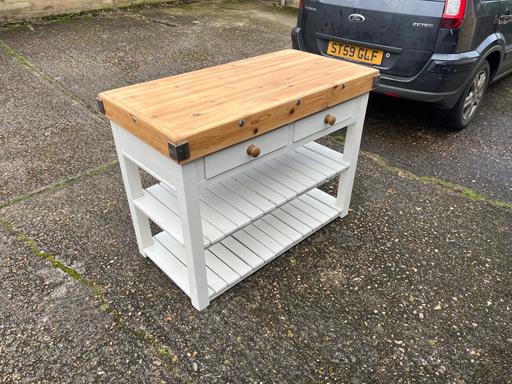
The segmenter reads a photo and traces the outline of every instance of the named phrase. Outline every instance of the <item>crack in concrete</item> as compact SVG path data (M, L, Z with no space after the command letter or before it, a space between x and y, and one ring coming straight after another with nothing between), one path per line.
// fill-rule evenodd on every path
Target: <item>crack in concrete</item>
M0 217L0 227L2 228L17 241L27 246L34 255L48 261L54 269L60 270L79 284L87 288L93 295L97 302L99 309L109 315L118 329L127 335L134 337L141 342L153 348L165 368L172 371L171 364L177 363L177 355L172 353L169 347L162 344L152 335L141 329L136 329L123 320L120 312L111 304L107 300L105 296L105 287L92 280L85 277L77 271L59 260L53 254L41 250L33 239L21 231L17 229L9 222Z
M367 151L361 151L361 154L374 161L381 167L390 171L403 178L410 180L441 187L446 190L460 194L467 198L477 202L484 202L499 208L503 208L512 210L512 203L487 197L472 189L434 176L419 176L411 172L392 165L385 159L381 156Z
M0 40L0 52L2 52L8 57L12 58L14 61L28 69L32 74L45 81L60 91L65 96L77 103L86 110L92 114L97 121L103 123L106 119L101 112L89 104L82 100L80 96L70 91L60 83L49 76L28 60L26 56L22 55L12 48L2 40Z
M410 180L440 187L446 191L458 193L474 201L483 202L490 204L499 208L503 208L512 210L512 203L496 199L490 198L470 188L433 176L420 176L398 167L392 165L383 157L377 154L368 151L360 150L360 155L364 156L377 163L381 167L390 171L402 178L406 178ZM345 141L345 138L343 134L334 134L333 137L336 142L344 145Z
M89 177L91 177L102 174L106 172L118 164L118 160L113 160L113 161L85 171L78 174L74 176L61 180L57 182L32 191L4 201L0 201L0 209L1 209L26 200L30 198L41 194L50 191L60 190L61 189L68 185L74 184L83 179Z

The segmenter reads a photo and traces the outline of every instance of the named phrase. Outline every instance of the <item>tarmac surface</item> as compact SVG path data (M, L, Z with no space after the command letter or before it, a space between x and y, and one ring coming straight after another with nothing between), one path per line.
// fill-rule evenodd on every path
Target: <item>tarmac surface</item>
M0 383L89 383L93 382L198 383L230 382L349 383L512 383L512 107L512 76L493 85L475 124L460 133L452 133L438 126L427 105L375 96L371 98L349 217L338 219L216 299L202 312L195 311L188 298L157 267L138 253L108 122L96 110L95 95L101 91L290 47L289 33L296 16L265 2L227 2L132 9L0 27L0 325ZM324 140L324 145L339 146L340 136ZM335 182L323 188L334 194Z

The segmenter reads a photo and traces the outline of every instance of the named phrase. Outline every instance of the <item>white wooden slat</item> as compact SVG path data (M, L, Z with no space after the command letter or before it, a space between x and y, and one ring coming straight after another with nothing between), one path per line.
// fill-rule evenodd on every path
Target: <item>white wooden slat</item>
M225 281L215 273L212 269L208 267L206 270L207 279L208 285L214 292L218 292L222 290L228 286L228 283Z
M168 208L148 192L144 190L144 195L141 197L133 200L133 204L155 222L159 227L173 235L179 242L183 244L183 235L180 218L174 212Z
M346 168L346 166L343 162L334 160L330 158L326 157L319 153L305 146L303 147L295 149L298 153L311 159L321 163L326 166L338 172Z
M220 231L225 235L231 233L238 228L233 222L226 218L208 205L208 204L201 200L200 203L200 208L202 217L212 224ZM158 185L163 188L170 196L174 197L175 212L178 213L179 210L176 196L175 195L175 191L170 190L169 187L162 183ZM156 186L156 185L148 188L148 192Z
M290 239L282 233L272 226L263 220L259 220L255 222L254 221L254 225L263 232L283 246L287 246L293 241Z
M242 173L233 177L233 179L237 181L253 191L258 194L277 205L283 204L288 200L284 196L276 192L265 185L260 183L255 179L248 176Z
M296 199L291 201L290 204L291 204L298 209L302 211L307 215L312 217L316 220L320 222L323 222L328 219L328 216L322 212L315 209L298 198Z
M205 237L210 240L210 243L214 243L218 241L219 241L225 237L225 234L222 232L212 224L203 217L202 220L202 225L203 233L204 237ZM206 242L205 245L206 247Z
M266 164L270 167L284 175L286 175L302 185L302 188L299 189L299 191L303 191L309 187L313 187L316 183L315 180L301 173L286 165L275 160L269 160Z
M263 217L262 220L281 233L293 242L299 241L302 237L302 235L294 229L276 217L272 213Z
M240 275L243 276L251 272L251 268L243 261L237 256L224 246L220 243L216 243L208 249L233 270Z
M300 196L297 198L308 204L317 210L322 212L326 215L330 217L333 217L340 213L336 210L330 207L316 199L307 194L305 194Z
M242 244L232 237L228 237L221 242L222 246L223 245L235 254L253 269L258 267L265 263L263 259L259 257L246 247Z
M236 224L239 228L251 222L251 220L248 216L244 214L227 203L222 199L212 192L206 189L201 192L202 200L223 215L227 217Z
M320 225L320 221L314 218L297 208L293 205L291 203L287 203L281 207L281 209L301 222L312 229Z
M317 161L300 154L296 151L292 151L284 155L295 161L310 167L314 169L319 172L325 176L325 178L330 178L336 175L337 171Z
M161 184L157 184L145 189L150 193L162 203L178 215L180 211L178 205L177 198L171 193ZM207 246L225 237L225 234L220 231L214 226L203 216L201 220L202 225L204 245Z
M238 226L223 215L211 207L207 204L201 200L200 204L201 212L202 216L206 219L217 228L224 234L227 235L238 229Z
M253 191L246 186L237 181L233 179L228 179L220 183L233 192L239 195L244 197L254 205L265 213L266 213L276 208L276 204L271 202L259 194Z
M205 251L205 255L207 262L208 267L212 269L215 273L230 285L235 283L240 280L241 276L233 270L222 261L214 254L207 249Z
M275 192L280 194L288 200L289 200L297 196L297 192L284 185L280 182L270 177L265 173L265 168L260 171L260 167L256 167L245 171L244 172L247 176L256 180L262 184L275 191Z
M244 228L243 230L260 243L265 245L268 248L275 254L282 248L282 245L257 227L253 223Z
M170 209L180 217L180 209L179 209L176 196L171 193L159 183L152 186L145 190L150 193L162 203Z
M233 234L233 237L241 243L259 257L266 261L272 258L274 255L270 249L263 244L258 241L253 237L243 230L241 230Z
M163 232L158 234L154 237L156 241L160 243L168 252L176 258L184 265L186 265L184 250L183 246L177 242L170 234ZM225 288L228 284L228 282L218 276L210 267L208 259L205 254L205 259L207 267L206 271L207 277L208 285L213 292L211 293L217 292Z
M312 228L308 226L282 209L279 208L272 212L272 216L273 215L283 222L297 231L304 237L308 235L312 232Z
M248 216L253 220L262 216L264 212L256 207L247 200L241 196L235 193L228 189L224 186L220 184L215 184L208 188L211 191L217 194L221 198L234 207Z
M344 162L343 157L343 153L334 150L315 142L311 142L304 146L304 148L321 155L336 162L337 163L342 163Z
M183 262L185 261L184 250L184 246L177 241L173 236L168 233L164 232L160 232L153 237L158 241L171 253L177 258Z
M317 184L324 181L327 178L323 174L317 171L308 165L305 165L288 156L284 155L274 159L284 165L313 180ZM310 185L312 184L307 184Z
M269 166L269 162L264 163L266 164L262 164L258 167L258 171L265 174L265 175L279 183L289 189L293 190L295 196L301 193L304 189L305 185L300 183L296 180L288 175L278 171L274 168Z
M152 260L158 267L161 270L179 286L181 290L190 295L189 283L186 266L173 255L169 252L158 242L154 241L152 245L144 249L146 256Z
M307 196L308 195L322 203L333 210L337 211L338 213L342 210L336 206L336 198L327 193L324 192L316 188L307 193Z

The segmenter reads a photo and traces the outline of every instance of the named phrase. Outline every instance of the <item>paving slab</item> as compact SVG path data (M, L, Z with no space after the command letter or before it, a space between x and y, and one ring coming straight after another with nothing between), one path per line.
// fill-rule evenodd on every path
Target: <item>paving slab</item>
M345 219L336 221L213 301L205 311L197 312L184 294L149 261L138 254L120 177L117 169L51 193L38 196L2 210L0 214L30 236L43 248L84 275L105 287L107 300L131 327L151 334L175 356L173 372L188 382L244 382L248 381L279 382L505 382L512 376L512 357L507 352L512 346L512 294L509 282L512 272L511 254L512 216L510 211L474 201L432 185L411 181L384 169L363 155L357 177L351 214ZM335 186L330 183L325 189L333 191Z
M158 353L135 338L118 330L110 315L99 310L96 300L87 287L82 286L62 271L53 267L49 261L35 255L27 245L21 243L4 230L0 230L0 309L0 382L5 383L59 383L63 382L85 383L140 382L154 383L169 382L174 376L164 369Z
M438 124L435 115L435 110L427 104L411 102L387 97L377 96L370 99L362 146L367 150L380 154L396 166L407 169L416 174L437 177L471 188L480 193L491 198L512 202L512 111L510 107L512 100L512 76L508 76L491 86L480 112L472 124L461 132L450 132Z
M294 15L263 11L272 8L267 5L256 5L233 4L229 6L206 3L199 5L185 5L181 7L155 8L138 12L106 12L97 17L78 18L70 22L61 22L34 24L32 30L27 27L0 31L0 38L19 53L25 56L46 74L60 83L68 90L78 95L92 106L96 107L95 97L101 91L149 80L173 75L289 47L291 26L295 19Z
M112 137L107 122L96 118L77 103L62 95L62 93L32 73L19 63L0 52L0 147L0 201L7 200L43 187L110 161L116 158Z

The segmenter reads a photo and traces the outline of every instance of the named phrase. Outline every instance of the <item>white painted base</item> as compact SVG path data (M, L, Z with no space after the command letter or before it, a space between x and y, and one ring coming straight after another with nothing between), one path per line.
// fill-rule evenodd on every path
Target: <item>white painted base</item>
M329 222L348 213L368 96L364 95L327 110L334 111L339 119L334 126L325 126L324 111L255 138L182 165L171 160L114 123L112 128L140 253L149 258L191 298L193 306L199 310L206 308L210 301ZM346 127L347 133L343 153L337 152L313 141L319 138ZM315 188L338 175L340 176L336 198ZM153 186L143 189L138 169L144 170L159 181ZM257 158L248 157L246 150L248 143L258 143L263 153ZM163 230L157 236L151 236L149 219Z

